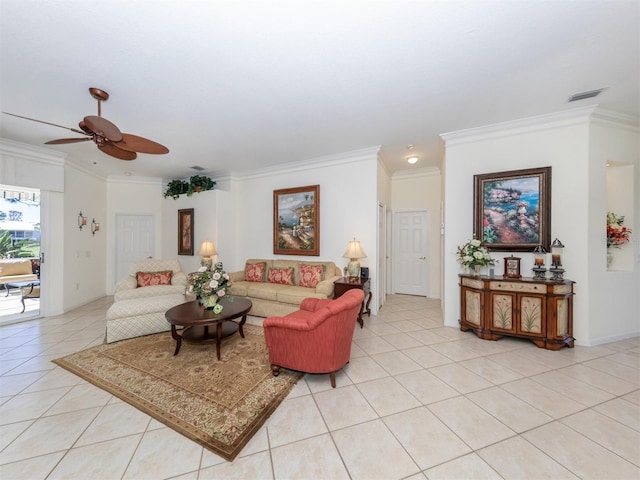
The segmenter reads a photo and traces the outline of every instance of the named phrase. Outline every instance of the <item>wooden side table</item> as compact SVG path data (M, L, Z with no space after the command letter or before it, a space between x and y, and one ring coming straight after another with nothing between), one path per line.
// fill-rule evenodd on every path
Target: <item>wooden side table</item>
M363 290L365 297L362 303L357 321L363 329L363 320L362 316L365 312L370 317L371 311L369 307L371 301L372 295L370 288L370 279L359 279L351 280L345 277L342 277L334 282L334 299L338 298L350 289L359 289Z

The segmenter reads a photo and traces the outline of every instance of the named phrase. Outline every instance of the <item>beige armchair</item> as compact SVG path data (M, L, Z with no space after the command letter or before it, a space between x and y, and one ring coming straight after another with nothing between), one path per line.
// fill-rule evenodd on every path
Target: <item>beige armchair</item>
M148 259L134 262L130 265L128 275L117 283L115 287L114 303L107 312L106 342L109 343L120 340L169 330L170 326L163 315L167 310L186 301L185 295L187 284L186 275L182 270L178 260L172 259Z

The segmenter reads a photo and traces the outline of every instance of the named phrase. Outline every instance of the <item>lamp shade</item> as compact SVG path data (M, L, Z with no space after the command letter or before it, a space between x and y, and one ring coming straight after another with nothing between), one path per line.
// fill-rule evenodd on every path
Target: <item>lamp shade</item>
M355 238L351 241L349 241L347 248L344 254L343 253L343 258L358 259L367 257L361 246L359 240L358 242Z
M205 257L209 257L217 254L217 252L213 243L214 242L208 241L203 241L201 245L200 249L197 254Z

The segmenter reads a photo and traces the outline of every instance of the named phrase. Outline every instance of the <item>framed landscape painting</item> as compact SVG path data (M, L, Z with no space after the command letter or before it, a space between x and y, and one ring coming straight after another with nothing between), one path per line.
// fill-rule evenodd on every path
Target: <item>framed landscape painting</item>
M190 209L182 209L178 210L178 255L194 255L194 208Z
M538 168L474 175L474 234L489 250L500 251L531 251L539 245L550 251L551 234L550 230L551 210L551 167Z
M318 256L320 251L319 197L319 185L273 190L273 250L274 254Z

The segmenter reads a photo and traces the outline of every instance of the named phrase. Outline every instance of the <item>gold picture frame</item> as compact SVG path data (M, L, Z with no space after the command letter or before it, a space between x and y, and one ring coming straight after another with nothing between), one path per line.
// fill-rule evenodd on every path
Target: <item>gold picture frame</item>
M274 190L273 195L273 254L318 256L320 252L320 224L319 220L320 206L320 199L319 185Z

